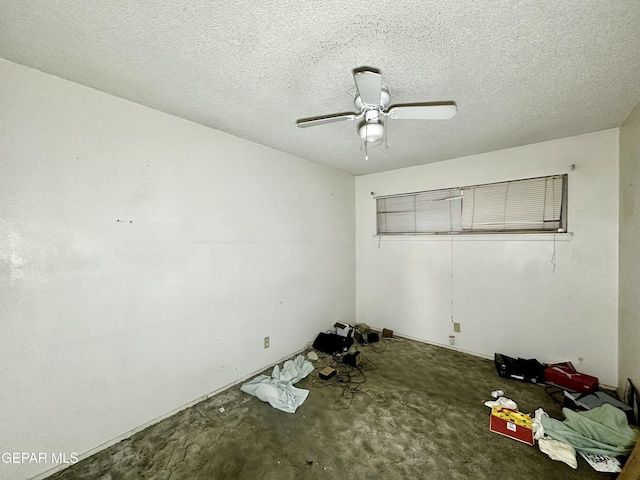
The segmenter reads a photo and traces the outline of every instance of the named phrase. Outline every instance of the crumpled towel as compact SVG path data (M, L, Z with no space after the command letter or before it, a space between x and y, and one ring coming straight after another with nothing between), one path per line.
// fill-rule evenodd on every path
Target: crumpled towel
M564 407L562 411L566 418L564 422L542 415L542 423L546 434L553 438L572 445L577 451L592 454L612 456L628 455L632 450L638 438L638 434L628 425L626 414L621 410L609 404L605 404L584 412L576 412Z
M577 468L576 450L570 445L547 437L545 438L539 438L538 443L539 449L544 453L548 455L552 460L561 461L575 469Z
M538 440L545 437L544 427L542 423L542 418L545 417L549 418L549 415L541 408L535 409L534 417L532 421L532 426L534 433L534 439Z
M241 391L255 396L261 400L268 403L275 408L288 413L294 413L299 406L303 404L310 391L294 387L293 384L298 382L304 378L315 369L310 362L306 361L302 355L298 355L294 360L288 360L284 363L282 371L278 365L274 366L271 377L264 375L260 375L251 380L240 387Z
M295 384L304 378L314 370L314 366L301 355L298 355L295 359L286 361L283 365L282 371L279 366L275 364L272 374L272 378L284 383Z

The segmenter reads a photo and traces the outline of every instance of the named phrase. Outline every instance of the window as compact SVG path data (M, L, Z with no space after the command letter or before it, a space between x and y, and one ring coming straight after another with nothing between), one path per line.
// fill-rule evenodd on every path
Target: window
M377 197L377 235L418 234L521 233L554 233L567 231L566 207L567 203L567 174L488 184L381 197Z

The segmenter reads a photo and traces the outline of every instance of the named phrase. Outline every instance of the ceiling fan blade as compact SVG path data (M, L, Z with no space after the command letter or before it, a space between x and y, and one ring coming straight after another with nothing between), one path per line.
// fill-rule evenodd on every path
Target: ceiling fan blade
M354 78L362 103L366 105L380 105L382 86L382 78L380 74L372 71L356 71L354 74Z
M392 106L387 113L390 118L397 119L409 119L442 120L450 119L457 114L457 105L453 102L437 102L435 103L423 103L407 104Z
M336 114L302 119L296 121L298 127L303 128L326 124L330 123L334 123L346 121L352 121L362 116L362 115L349 112L349 113Z

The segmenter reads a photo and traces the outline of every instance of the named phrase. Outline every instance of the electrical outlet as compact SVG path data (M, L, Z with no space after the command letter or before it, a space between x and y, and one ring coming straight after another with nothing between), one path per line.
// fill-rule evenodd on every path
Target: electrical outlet
M270 338L271 337L267 336L265 337L264 338L264 349L269 348L270 344Z
M455 333L460 333L461 331L460 323L453 323L453 328Z

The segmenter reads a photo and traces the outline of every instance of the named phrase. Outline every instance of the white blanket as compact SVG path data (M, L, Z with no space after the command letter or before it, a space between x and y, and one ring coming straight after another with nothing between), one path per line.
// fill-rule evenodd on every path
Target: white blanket
M293 360L286 360L281 371L277 364L273 370L271 377L264 375L260 375L239 387L244 392L253 395L265 402L278 409L288 413L294 413L299 406L303 404L309 394L308 390L300 389L292 386L307 376L314 368L311 363L304 359L303 355L299 355Z

